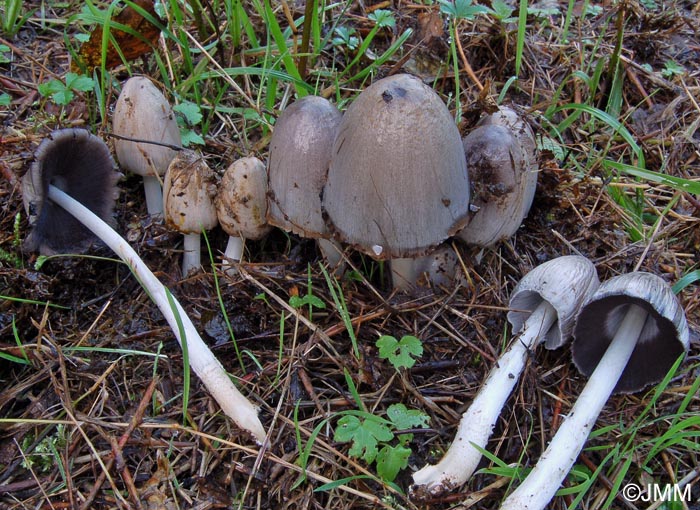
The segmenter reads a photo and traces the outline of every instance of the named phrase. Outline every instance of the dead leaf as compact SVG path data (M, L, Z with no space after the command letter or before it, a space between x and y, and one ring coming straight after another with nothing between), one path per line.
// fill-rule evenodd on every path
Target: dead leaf
M153 50L161 30L145 18L133 7L127 6L114 18L112 22L127 26L142 37L120 30L112 29L111 34L124 57L128 62L149 53ZM88 74L102 65L102 43L103 31L102 26L97 26L93 31L88 41L83 44L79 52L79 61L87 68ZM105 68L112 68L122 63L122 58L114 45L110 42L107 49ZM139 6L155 18L159 19L155 12L154 2L150 0L135 0L133 3ZM73 61L70 69L75 72L80 70L79 62Z

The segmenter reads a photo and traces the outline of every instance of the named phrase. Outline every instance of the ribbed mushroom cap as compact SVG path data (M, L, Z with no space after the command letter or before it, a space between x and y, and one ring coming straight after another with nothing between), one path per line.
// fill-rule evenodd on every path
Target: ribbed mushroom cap
M157 87L146 77L136 76L129 79L124 85L117 101L113 116L113 134L129 138L157 142L179 147L182 145L178 125L169 103ZM165 146L148 143L139 143L116 138L114 143L117 159L123 169L142 176L164 174L169 164L176 155L176 151Z
M634 272L615 277L603 283L581 310L576 323L572 348L574 363L581 373L588 376L593 372L611 341L631 304L638 305L648 312L648 317L634 351L614 391L619 392L634 392L661 380L681 354L687 351L689 344L689 333L684 311L669 285L662 279L654 274L643 272Z
M216 177L214 173L209 167L203 157L194 151L185 149L178 152L176 156L169 165L165 176L163 189L165 222L168 226L184 234L193 234L200 233L202 229L207 230L214 228L217 224L217 216L214 200L216 193Z
M527 319L543 300L549 303L557 312L557 321L545 335L543 342L547 349L556 349L568 341L572 333L579 308L595 291L600 284L594 265L586 258L575 255L556 257L538 266L523 277L514 289L509 304L508 321L512 324L513 334L518 333Z
M246 157L236 161L228 167L221 179L215 201L219 223L225 232L231 236L235 236L253 240L259 239L268 233L271 228L266 222L267 204L267 190L268 178L265 166L257 157Z
M49 183L54 185L81 203L110 225L116 224L112 215L118 193L117 182L120 175L108 148L102 139L83 129L70 128L55 131L42 141L35 153L35 160L23 178L23 199L32 229L22 247L29 251L38 251L44 255L59 253L84 251L96 237L77 220L47 199Z
M334 143L330 168L322 202L329 221L339 239L378 259L410 257L422 255L462 228L466 221L469 199L469 184L464 153L459 132L449 111L437 94L420 80L410 75L395 75L375 82L359 95L344 114Z
M326 180L333 142L342 116L335 106L325 99L317 96L306 96L287 107L278 118L270 141L269 158L269 189L270 197L268 213L268 220L270 224L305 237L314 238L327 237L327 227L322 215L320 195Z

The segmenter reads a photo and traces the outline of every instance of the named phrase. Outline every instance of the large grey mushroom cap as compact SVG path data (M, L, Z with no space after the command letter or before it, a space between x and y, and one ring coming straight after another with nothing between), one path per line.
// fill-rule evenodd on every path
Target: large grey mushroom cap
M259 239L268 233L271 228L266 221L267 205L267 172L264 164L258 159L254 157L246 157L235 161L227 169L221 179L215 201L219 223L225 232L231 236L235 236L253 240Z
M200 234L202 229L207 230L214 228L218 222L214 199L216 192L216 177L202 156L194 151L185 149L178 152L168 167L164 181L163 191L165 219L167 225L184 234Z
M637 305L647 311L648 315L636 346L628 363L615 388L615 392L634 392L661 380L681 354L687 351L689 344L689 332L684 311L669 285L662 279L654 274L643 272L633 272L614 277L602 284L581 310L576 323L572 348L574 363L581 373L588 376L592 373L611 342L630 305Z
M117 101L113 116L113 134L137 140L142 140L180 147L181 139L178 125L169 103L157 87L147 77L136 76L129 79L124 85ZM149 143L137 142L116 138L114 144L117 159L124 170L143 176L164 175L169 164L176 155L176 151L166 146Z
M557 320L545 335L543 342L548 350L560 347L570 339L579 309L600 285L595 267L587 258L576 255L568 255L555 258L537 266L523 277L514 289L509 304L508 320L512 325L513 333L519 333L528 318L542 301L548 302L557 312Z
M280 115L274 128L270 143L269 156L269 199L268 220L270 224L305 237L314 238L327 237L327 227L322 215L321 202L321 192L326 181L333 143L342 115L334 105L324 98L316 96L307 96L298 100L286 108Z
M468 225L458 234L466 243L484 247L492 246L498 242L510 238L520 226L528 213L534 198L538 176L535 152L535 141L531 129L510 110L503 109L484 118L477 127L463 139L463 143L472 190L472 207L474 211L470 217Z
M118 192L116 184L120 176L108 148L102 139L83 129L69 128L55 131L42 141L35 153L35 160L23 178L23 201L32 229L22 247L29 251L38 251L43 255L70 252L82 252L95 240L95 236L63 208L52 203L47 197L49 184L54 185L81 203L110 225L114 225L113 211Z
M420 256L461 229L466 222L470 191L465 158L458 129L449 111L437 94L420 80L410 75L395 75L375 82L358 96L344 114L334 143L331 162L322 202L329 221L338 239L378 259Z

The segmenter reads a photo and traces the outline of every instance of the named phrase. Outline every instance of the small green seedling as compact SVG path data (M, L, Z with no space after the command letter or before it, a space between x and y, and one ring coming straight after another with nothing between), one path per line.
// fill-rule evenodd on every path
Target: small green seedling
M181 134L181 139L183 146L188 147L193 144L200 145L205 145L204 139L194 129L195 126L199 125L203 118L200 107L196 104L188 101L185 101L173 107L173 110L178 114L176 118Z
M662 76L667 77L665 78L670 78L684 74L686 70L684 67L673 60L670 59L665 62L664 68L661 72Z
M401 368L411 368L415 363L417 358L423 354L423 346L421 340L414 336L410 335L403 336L400 341L389 335L383 335L377 340L376 345L379 349L379 356L383 359L387 359L397 371Z
M59 106L64 106L70 103L73 99L76 91L85 92L93 90L95 83L93 79L87 76L69 72L65 75L65 81L54 79L48 82L39 85L38 90L41 95L48 98L54 103Z
M339 26L334 31L334 36L332 39L332 43L334 47L345 47L353 52L359 45L359 38L355 35L356 31L353 27Z
M325 303L319 298L313 294L313 290L310 265L308 268L307 291L306 295L302 296L291 296L289 300L289 305L297 309L307 305L308 307L309 320L313 320L313 308L321 309L325 309L326 307Z

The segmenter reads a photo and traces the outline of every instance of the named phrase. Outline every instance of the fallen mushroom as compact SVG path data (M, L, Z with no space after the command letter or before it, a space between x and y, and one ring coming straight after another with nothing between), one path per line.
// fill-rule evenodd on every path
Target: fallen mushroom
M414 485L412 492L418 496L425 494L437 494L460 485L469 479L476 469L482 456L479 450L485 448L502 408L515 385L524 367L529 352L542 342L549 349L555 349L563 345L570 337L578 310L583 303L595 290L599 283L595 268L588 259L578 256L563 256L541 264L524 276L514 290L509 305L508 319L516 335L509 348L499 359L468 409L463 415L454 441L440 462L435 465L428 465L413 474Z
M412 259L426 253L462 228L467 220L469 196L469 184L464 153L458 129L448 109L437 94L416 77L401 74L379 80L360 93L344 114L335 139L327 181L323 192L322 205L337 238L376 259L391 259L392 279L395 288L405 290L413 286L418 275Z
M153 216L163 214L163 197L160 179L177 152L172 147L181 147L181 139L178 125L169 103L157 87L148 78L141 76L131 77L124 85L115 106L113 117L113 133L115 137L114 146L117 158L122 169L142 176L143 180L148 213Z
M634 272L615 277L603 283L596 292L581 309L574 332L573 359L576 366L589 380L549 445L523 483L502 503L501 510L543 510L554 496L579 454L609 396L614 392L635 392L661 380L679 357L689 348L689 331L683 310L668 284L658 276L643 272Z
M336 268L342 259L340 247L329 240L330 234L322 215L321 192L326 181L333 143L342 116L336 107L324 98L316 96L305 96L284 109L277 120L270 142L269 157L269 194L268 223L306 238L316 238L320 251L331 266Z
M167 225L183 234L184 244L182 267L182 275L186 276L192 271L201 268L201 231L213 229L217 224L217 212L214 203L217 188L215 175L201 155L191 150L181 150L171 162L165 174L163 191L164 213L164 218Z
M59 239L61 248L68 249L67 243L72 242L72 233L63 230L72 230L72 222L51 223L55 231L47 230L46 214L56 214L59 209L73 217L113 250L127 265L162 312L180 344L186 342L191 367L224 411L238 426L252 434L259 444L265 440L265 431L257 415L257 409L240 393L216 358L203 341L187 314L178 302L153 274L126 241L107 224L117 195L114 165L103 142L101 147L97 137L70 129L55 132L42 142L36 154L36 160L23 180L24 194L28 209L37 213L30 236L34 246L54 248L59 245L44 239ZM77 176L90 175L93 194L87 197L92 205L99 204L94 213L70 195L85 198L85 184ZM86 142L91 147L91 153L84 152ZM81 237L77 243L84 243Z
M485 117L476 128L463 138L463 145L467 160L467 166L472 187L471 215L468 223L457 235L467 243L482 247L492 246L498 242L510 238L520 226L527 215L533 201L538 177L535 153L535 140L531 129L512 110L504 108L493 114Z
M264 164L258 159L254 157L246 157L236 161L229 166L222 177L215 201L219 223L225 232L230 235L225 251L223 268L230 274L235 273L235 268L229 261L240 262L243 252L243 245L244 239L258 240L267 234L272 227L266 222L267 206L267 172Z

